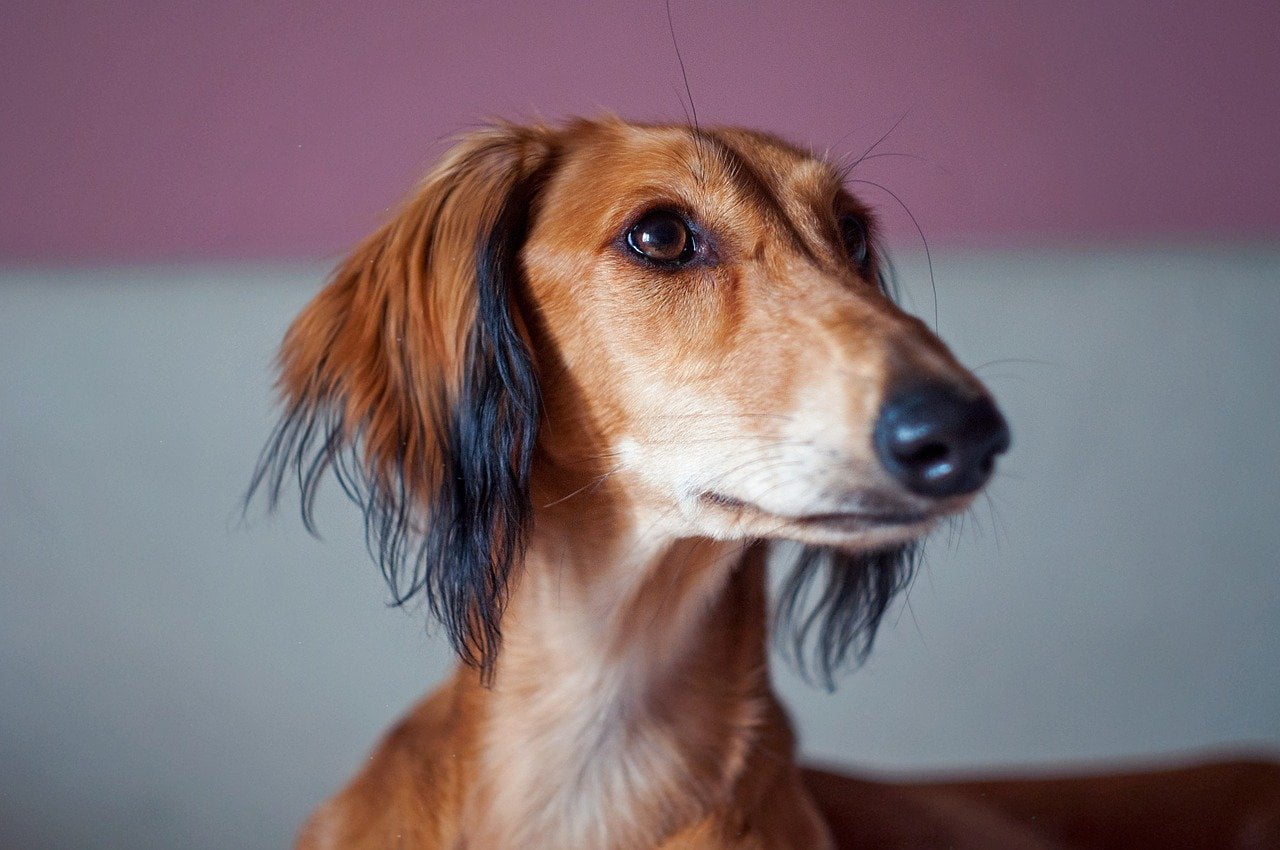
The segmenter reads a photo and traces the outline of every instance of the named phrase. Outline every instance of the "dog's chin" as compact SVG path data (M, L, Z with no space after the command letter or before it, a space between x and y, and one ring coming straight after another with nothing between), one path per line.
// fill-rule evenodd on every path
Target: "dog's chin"
M723 539L759 538L791 541L855 551L873 551L902 545L925 536L942 516L953 511L919 511L907 509L866 511L860 510L819 512L786 515L772 512L756 504L714 493L704 493L697 498L699 518L713 536Z

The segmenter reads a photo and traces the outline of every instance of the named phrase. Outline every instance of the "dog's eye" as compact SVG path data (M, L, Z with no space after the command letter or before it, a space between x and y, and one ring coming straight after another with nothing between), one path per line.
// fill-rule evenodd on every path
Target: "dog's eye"
M860 217L852 213L845 213L840 216L838 221L840 236L846 253L859 269L864 271L869 258L869 245L866 225Z
M689 227L681 216L673 212L660 210L647 214L627 232L627 243L630 249L644 258L655 263L672 266L686 263L693 258L696 248L695 241Z

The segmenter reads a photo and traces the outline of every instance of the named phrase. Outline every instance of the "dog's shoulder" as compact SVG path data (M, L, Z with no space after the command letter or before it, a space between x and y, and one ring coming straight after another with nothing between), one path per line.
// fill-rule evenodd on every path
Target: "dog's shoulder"
M465 707L460 705L456 689L448 683L420 702L384 736L358 774L348 785L313 812L300 831L296 843L297 850L325 850L329 848L450 847L460 805L459 794L471 757L463 732Z

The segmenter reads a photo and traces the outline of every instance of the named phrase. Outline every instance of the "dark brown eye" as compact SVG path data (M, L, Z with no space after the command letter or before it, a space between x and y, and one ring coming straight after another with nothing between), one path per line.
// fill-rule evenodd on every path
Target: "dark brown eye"
M860 217L852 213L845 213L840 215L838 222L841 240L847 254L860 270L865 272L869 257L869 244L866 226Z
M692 233L682 217L671 211L657 211L647 214L627 232L627 243L630 249L649 261L663 265L682 265L694 257L696 246Z

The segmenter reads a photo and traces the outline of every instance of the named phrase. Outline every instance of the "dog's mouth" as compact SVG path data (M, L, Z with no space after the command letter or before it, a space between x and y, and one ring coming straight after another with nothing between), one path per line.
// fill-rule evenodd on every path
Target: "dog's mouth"
M850 533L867 532L876 530L905 529L927 525L937 518L934 514L891 504L878 505L872 509L865 509L789 515L778 514L753 503L715 492L705 492L698 497L701 503L736 513L744 518L760 520L798 527L831 532Z

